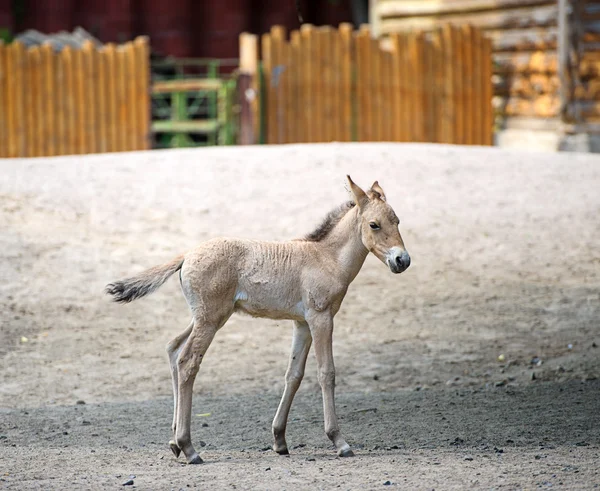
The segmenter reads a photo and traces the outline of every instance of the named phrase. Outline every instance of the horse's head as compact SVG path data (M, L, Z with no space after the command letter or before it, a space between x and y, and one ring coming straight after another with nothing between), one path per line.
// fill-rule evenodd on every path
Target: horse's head
M410 257L406 250L398 227L399 220L392 207L388 204L383 190L376 181L368 191L364 191L347 176L351 191L358 209L361 231L362 241L365 247L389 267L393 273L400 273L406 270L410 264Z

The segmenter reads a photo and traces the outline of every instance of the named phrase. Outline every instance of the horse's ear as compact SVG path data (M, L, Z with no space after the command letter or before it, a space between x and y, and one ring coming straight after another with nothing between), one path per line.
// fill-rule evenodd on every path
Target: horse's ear
M365 192L357 185L354 183L349 175L347 175L348 182L350 186L351 191L354 197L355 201L359 208L364 207L368 203L369 199Z
M384 192L380 185L379 185L378 181L375 181L373 185L371 187L371 191L373 191L380 195L380 199L381 199L384 201L386 201L386 197Z

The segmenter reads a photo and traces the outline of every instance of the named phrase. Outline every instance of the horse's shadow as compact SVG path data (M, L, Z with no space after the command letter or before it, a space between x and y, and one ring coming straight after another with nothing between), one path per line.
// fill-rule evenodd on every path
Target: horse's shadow
M574 381L560 383L548 382L520 387L506 387L476 390L460 389L410 391L406 390L384 393L339 393L337 403L341 429L358 455L377 454L405 450L447 448L499 451L506 447L526 447L534 449L544 447L600 445L600 380L584 382ZM0 418L7 422L4 443L17 442L19 446L36 445L101 448L127 447L133 452L155 447L170 457L167 443L170 437L172 399L162 398L142 402L91 404L77 406L47 407L25 410L2 410ZM278 403L279 396L275 392L266 394L250 394L215 397L198 394L192 424L192 435L202 453L223 452L259 453L268 452L272 443L270 425ZM335 453L324 433L320 393L301 391L291 411L287 437L291 454L323 456Z

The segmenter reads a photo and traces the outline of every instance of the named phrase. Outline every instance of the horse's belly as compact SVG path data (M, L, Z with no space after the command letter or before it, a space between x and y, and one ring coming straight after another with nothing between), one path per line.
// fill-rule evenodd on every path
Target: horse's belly
M273 319L278 320L286 319L291 320L304 320L304 307L301 301L297 302L281 299L260 299L254 298L245 291L237 290L235 298L235 311L256 317Z

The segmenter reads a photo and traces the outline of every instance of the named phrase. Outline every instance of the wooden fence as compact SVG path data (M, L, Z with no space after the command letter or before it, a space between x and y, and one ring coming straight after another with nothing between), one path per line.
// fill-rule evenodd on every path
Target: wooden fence
M447 23L460 24L469 23L480 29L492 42L494 81L494 104L498 128L526 130L551 130L562 134L573 123L583 131L600 132L600 29L600 2L593 0L371 0L369 4L371 9L370 17L375 35L386 43L393 32L408 32L415 29L433 30Z
M49 44L26 48L18 41L4 46L0 40L0 157L29 157L138 150L149 148L150 117L149 112L149 50L147 38L142 37L123 45L108 44L98 49L89 41L80 50L67 46L57 54Z
M428 34L417 32L392 35L389 49L385 49L373 38L367 26L355 33L350 24L342 24L338 29L305 25L298 31L292 31L288 42L284 28L277 26L261 38L263 84L260 88L255 66L257 38L244 33L240 39L241 71L256 76L257 80L250 84L263 99L250 102L256 112L262 107L264 140L269 143L348 141L402 141L492 145L492 108L491 43L470 25L459 28L447 25ZM255 134L261 129L254 116Z

